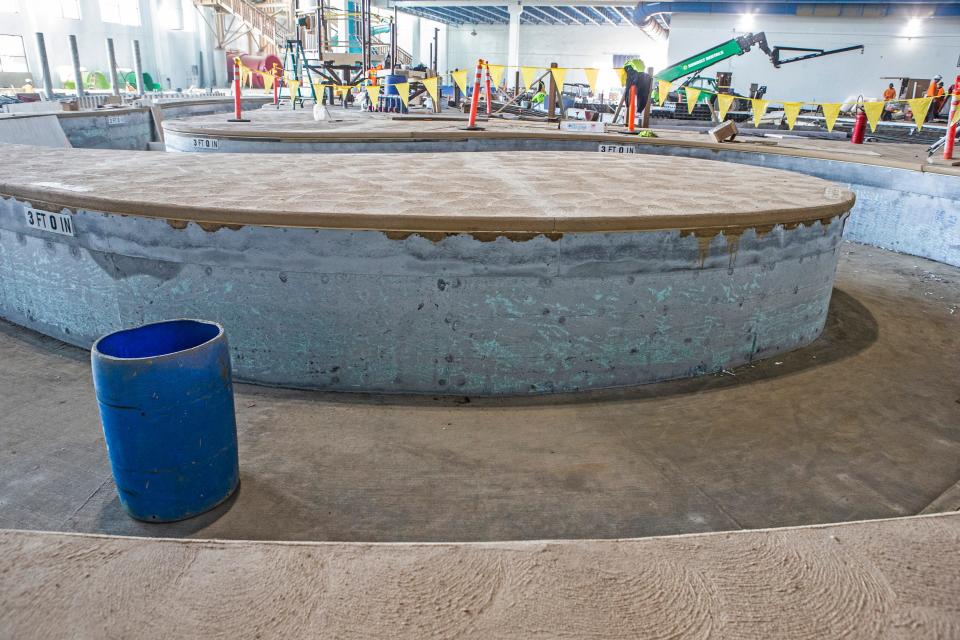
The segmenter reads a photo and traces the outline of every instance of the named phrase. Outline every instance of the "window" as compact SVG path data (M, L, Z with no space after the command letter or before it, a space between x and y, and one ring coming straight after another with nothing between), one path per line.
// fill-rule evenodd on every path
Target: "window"
M0 13L18 13L18 0L0 0Z
M14 35L6 35L0 34L0 72L29 72L22 36Z
M58 3L61 17L68 19L73 19L77 20L81 19L79 0L58 0Z
M81 16L80 11L79 0L42 0L43 10L51 15L61 17L67 19L75 19L79 20Z
M132 26L141 26L139 0L99 0L102 21Z

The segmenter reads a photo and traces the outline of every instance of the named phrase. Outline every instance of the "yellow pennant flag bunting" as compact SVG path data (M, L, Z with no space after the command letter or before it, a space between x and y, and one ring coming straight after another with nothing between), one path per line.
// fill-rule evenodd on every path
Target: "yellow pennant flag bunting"
M531 89L532 84L541 70L535 67L521 67L520 70L524 85L528 90Z
M371 103L375 105L378 104L378 101L382 88L380 85L367 85L365 89Z
M584 68L583 70L586 77L587 81L590 86L593 93L597 93L597 84L599 72L599 69L593 68Z
M558 90L562 92L565 77L567 70L566 68L551 68L550 70L553 78Z
M735 99L735 96L728 94L717 94L717 104L719 112L719 117L721 121L725 120L726 115Z
M933 98L931 97L924 97L920 98L908 99L907 102L913 114L914 120L917 126L918 131L922 130L922 126L925 121Z
M696 88L690 87L689 86L684 88L685 90L687 105L688 113L692 114L701 93L701 90Z
M341 93L345 98L353 87L352 85L337 85L336 90Z
M501 65L492 65L491 63L488 67L492 83L494 87L499 87L502 81L505 69L505 66Z
M297 96L300 84L300 80L293 80L287 79L287 85L289 89L289 93L291 97Z
M761 99L751 99L751 105L753 116L754 126L759 127L762 118L766 111L769 101Z
M839 103L824 103L820 105L822 110L828 132L831 132L839 115L840 110L842 105Z
M886 103L882 102L864 102L863 106L869 125L870 123L871 132L875 132Z
M274 83L274 78L273 74L264 72L266 73L261 73L263 80L263 85L266 90L272 90Z
M421 81L425 89L435 104L438 104L438 89L439 77L436 76L424 79Z
M453 80L459 88L462 93L467 93L467 83L466 85L467 70L463 70L457 71L451 73Z
M662 107L667 97L671 87L671 82L662 80L658 80L658 104Z
M627 73L625 69L621 67L616 69L620 84L620 86L626 86L626 81Z
M793 130L798 116L803 103L799 102L784 102L783 104L785 117L789 130Z
M404 106L407 107L409 106L409 101L410 93L409 89L410 85L409 82L404 82L402 83L398 83L394 85Z
M319 83L313 83L313 88L317 101L322 100L326 85Z

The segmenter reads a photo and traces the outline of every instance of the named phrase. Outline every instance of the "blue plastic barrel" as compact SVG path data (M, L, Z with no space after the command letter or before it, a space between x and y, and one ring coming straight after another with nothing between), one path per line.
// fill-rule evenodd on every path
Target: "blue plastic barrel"
M122 506L133 519L156 522L176 521L198 515L226 500L236 490L239 480L237 439L229 350L223 327L215 322L183 319L149 324L103 336L94 344L91 354L94 383L110 462Z
M387 75L382 78L383 87L380 97L380 110L383 111L404 113L408 112L401 99L396 85L402 83L408 82L408 77L400 75Z

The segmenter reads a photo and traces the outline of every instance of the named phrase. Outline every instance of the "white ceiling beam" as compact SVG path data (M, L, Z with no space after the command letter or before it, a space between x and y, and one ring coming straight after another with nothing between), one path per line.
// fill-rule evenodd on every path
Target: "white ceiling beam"
M584 19L590 24L595 25L599 24L594 18L575 5L571 5L567 6L563 6L563 8L571 10Z
M495 6L504 7L515 2L500 0L395 0L389 3L389 7L397 6L401 8L406 7L452 6ZM589 6L597 6L620 7L624 6L623 0L524 0L518 3L525 7L548 6L574 6L578 5Z

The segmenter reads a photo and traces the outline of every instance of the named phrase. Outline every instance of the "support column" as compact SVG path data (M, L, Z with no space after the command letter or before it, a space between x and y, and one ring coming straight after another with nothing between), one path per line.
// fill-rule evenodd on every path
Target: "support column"
M48 101L54 100L54 95L47 54L45 46L44 35L40 32L36 32L36 42L41 69L44 92L44 99Z
M110 82L112 94L115 96L120 96L120 91L117 79L117 67L114 43L112 38L107 38L106 43L108 58L108 65L110 76Z
M418 66L421 62L421 19L417 16L413 22L412 33L411 53L412 59L412 66Z
M509 15L508 47L507 65L515 70L517 79L520 77L519 72L520 24L520 17L523 11L522 3L518 0L515 4L508 5ZM517 80L517 91L519 91L519 80Z
M137 40L132 40L132 45L134 61L134 72L136 76L136 85L138 96L145 96L145 87L143 75L141 55L139 41Z
M69 40L71 52L74 79L76 86L76 94L79 98L85 95L83 80L78 49L77 37L74 35L70 35Z

